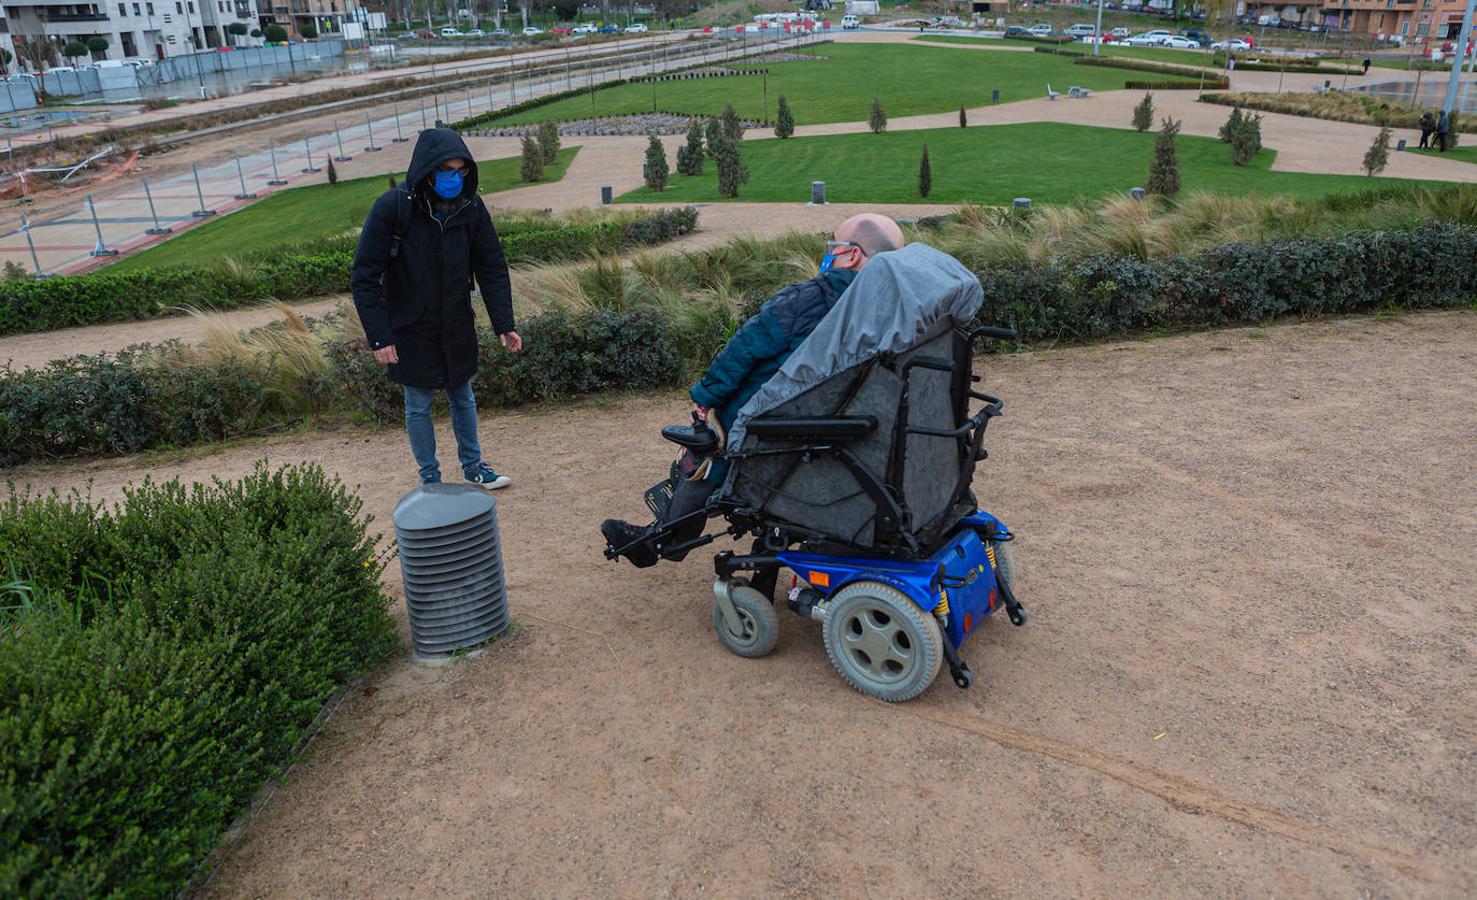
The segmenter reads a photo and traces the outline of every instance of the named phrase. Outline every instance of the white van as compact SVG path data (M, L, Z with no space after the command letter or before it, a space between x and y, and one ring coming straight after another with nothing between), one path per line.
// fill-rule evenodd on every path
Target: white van
M1281 23L1280 15L1275 14L1266 14L1260 16L1257 21L1257 25L1269 27L1279 27Z
M1091 37L1096 35L1096 31L1095 26L1088 24L1074 24L1065 29L1064 34L1076 38Z
M860 21L857 15L847 14L842 16L842 28L846 30L855 29L859 29Z
M452 26L443 26L440 30L440 36L447 38L457 38L462 37L462 33L456 28Z

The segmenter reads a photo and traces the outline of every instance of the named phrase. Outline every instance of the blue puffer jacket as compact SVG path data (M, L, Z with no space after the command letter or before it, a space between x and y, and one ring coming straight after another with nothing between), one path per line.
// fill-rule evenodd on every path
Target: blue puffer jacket
M787 358L815 328L856 276L854 271L834 270L807 281L787 286L774 295L734 335L714 360L703 377L690 391L691 398L700 406L715 410L718 420L725 429L730 428L739 410L778 370Z

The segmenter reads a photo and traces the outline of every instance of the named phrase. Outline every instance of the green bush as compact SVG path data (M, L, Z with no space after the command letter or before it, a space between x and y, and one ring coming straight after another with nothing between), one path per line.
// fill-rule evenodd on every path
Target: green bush
M351 235L326 238L247 257L244 267L140 269L117 274L108 271L40 280L25 278L0 279L0 334L44 331L113 321L156 317L183 306L211 309L230 309L262 303L270 299L289 301L341 292L347 288L357 237ZM598 223L583 225L518 226L500 233L510 263L552 262L580 257L613 235L619 235L622 247L662 242L696 228L695 209L656 210L626 224Z
M1216 76L1208 74L1205 68L1167 63L1120 56L1081 56L1072 60L1075 65L1091 66L1150 72L1198 79L1203 75L1207 76L1207 80L1213 80Z
M176 482L135 487L114 511L73 496L16 497L0 505L0 582L0 639L0 894L13 897L166 896L176 895L266 779L283 770L328 698L395 648L394 628L378 578L382 568L358 500L312 465L268 471L264 464L243 481L185 488Z
M400 388L366 352L335 346L328 348L328 367L308 389L308 403L291 403L269 373L242 365L165 365L134 352L62 359L41 370L0 371L0 466L65 457L123 454L164 447L179 447L215 441L300 421L308 409L365 413L384 423L402 416ZM520 354L507 353L490 333L483 333L478 399L482 406L506 406L613 388L647 389L676 383L685 364L667 321L649 312L596 311L585 315L546 314L519 324L527 348ZM588 253L626 234L617 226L607 229L607 242L592 241ZM660 229L663 225L643 222L637 228Z
M1166 90L1194 90L1200 87L1198 82L1185 81L1163 82L1132 80L1125 82L1125 90L1143 90L1147 91ZM1203 87L1207 89L1223 90L1229 87L1229 79L1222 76L1206 77Z

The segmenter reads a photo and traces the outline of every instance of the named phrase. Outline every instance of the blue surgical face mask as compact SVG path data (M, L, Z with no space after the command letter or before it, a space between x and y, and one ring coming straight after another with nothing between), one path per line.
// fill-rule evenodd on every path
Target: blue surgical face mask
M823 274L832 270L835 260L835 254L827 253L822 258L819 267L819 273Z
M444 199L453 199L460 195L463 187L464 173L460 168L452 170L437 170L435 173L433 189L438 196Z

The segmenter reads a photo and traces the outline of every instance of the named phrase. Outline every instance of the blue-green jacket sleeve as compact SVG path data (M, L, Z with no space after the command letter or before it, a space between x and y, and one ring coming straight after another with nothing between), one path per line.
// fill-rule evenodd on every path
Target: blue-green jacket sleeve
M705 408L720 407L733 397L756 365L772 359L785 351L789 338L774 312L766 307L746 322L719 353L697 384L692 387L690 395L694 402Z

